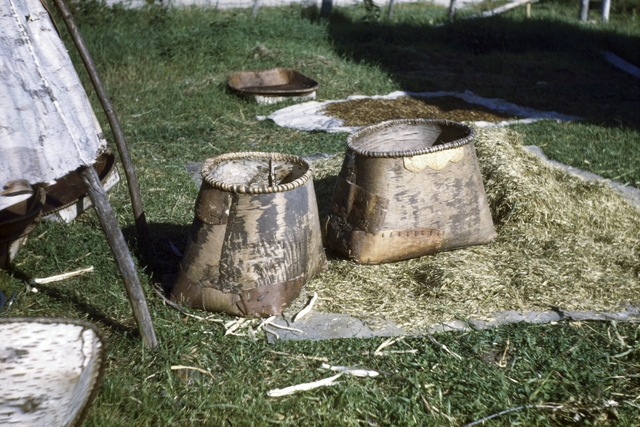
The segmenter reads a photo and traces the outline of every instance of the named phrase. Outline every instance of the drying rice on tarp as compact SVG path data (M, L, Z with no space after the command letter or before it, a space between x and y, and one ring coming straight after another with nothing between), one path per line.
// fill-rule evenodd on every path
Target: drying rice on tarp
M491 211L498 235L495 243L446 252L401 262L371 266L352 263L329 253L329 267L306 285L303 295L320 294L313 310L346 314L364 319L385 319L394 321L407 332L425 331L431 325L456 319L486 319L493 313L508 310L547 311L554 308L565 310L621 311L640 300L640 210L624 201L616 191L604 184L580 179L547 164L524 149L518 133L503 128L477 129L476 148ZM326 210L343 157L339 155L314 163L315 185L321 210ZM300 297L290 311L295 312L306 300Z
M414 118L422 118L426 117L457 121L483 121L495 123L515 118L511 115L501 113L478 104L471 104L459 98L451 96L424 98L417 98L405 96L394 99L379 99L363 98L327 104L324 109L328 115L344 120L343 126L362 126L393 119Z

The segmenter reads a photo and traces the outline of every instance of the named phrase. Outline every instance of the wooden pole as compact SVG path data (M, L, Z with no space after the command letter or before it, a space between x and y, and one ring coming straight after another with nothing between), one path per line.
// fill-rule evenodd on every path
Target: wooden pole
M531 16L531 4L529 1L526 5L526 18L530 18Z
M394 2L394 0L389 0L388 13L388 19L391 20L393 16Z
M604 22L608 22L609 20L609 16L611 0L602 0L601 13L603 23Z
M455 0L450 0L450 3L448 12L448 16L450 21L453 21L455 13L456 5L457 1Z
M588 18L589 6L589 0L581 0L580 6L579 17L581 21L586 22Z
M98 215L100 222L111 248L125 285L126 289L140 333L146 346L151 349L155 349L158 344L153 325L148 309L146 301L135 267L133 260L125 241L121 230L118 225L117 220L109 202L107 195L94 168L90 166L81 168L80 175Z
M73 17L63 0L53 0L56 6L60 12L86 68L104 111L106 115L116 143L125 172L132 204L136 226L140 237L144 244L153 253L154 252L150 234L143 209L138 182L133 165L119 121L100 78L97 69L87 48L83 40Z

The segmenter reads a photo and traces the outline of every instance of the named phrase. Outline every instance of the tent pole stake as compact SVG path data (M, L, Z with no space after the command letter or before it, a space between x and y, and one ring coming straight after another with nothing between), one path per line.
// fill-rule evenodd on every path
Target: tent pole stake
M153 325L144 294L136 271L134 262L109 201L107 195L93 166L80 168L80 175L98 215L100 222L113 253L117 266L121 273L137 324L145 345L151 349L156 349L158 344Z

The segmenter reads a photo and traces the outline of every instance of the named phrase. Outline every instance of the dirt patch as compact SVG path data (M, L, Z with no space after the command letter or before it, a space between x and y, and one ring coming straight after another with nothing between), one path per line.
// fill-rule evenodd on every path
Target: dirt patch
M344 120L344 126L363 126L388 120L406 118L432 118L450 120L459 122L468 121L483 121L495 123L515 118L513 116L494 111L484 106L469 103L456 97L444 96L445 97L422 98L401 97L396 99L362 99L331 103L326 106L325 110L328 115Z

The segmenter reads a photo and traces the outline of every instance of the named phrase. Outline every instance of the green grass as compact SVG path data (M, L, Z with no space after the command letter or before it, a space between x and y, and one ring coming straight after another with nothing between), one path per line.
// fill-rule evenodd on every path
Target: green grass
M393 22L385 19L362 21L367 12L362 7L336 8L330 20L318 20L316 12L298 7L262 8L254 21L249 10L166 9L156 5L137 10L105 7L96 2L74 2L73 10L121 121L141 185L144 205L158 255L153 260L138 252L129 199L124 183L108 193L126 237L134 251L161 348L154 352L143 349L124 288L96 216L91 211L69 225L40 223L8 271L0 273L0 289L9 295L18 289L18 297L10 315L74 317L95 322L109 338L109 358L105 379L85 425L104 426L209 425L213 426L274 425L461 425L510 408L543 404L563 406L558 411L529 407L492 419L487 425L565 425L578 415L589 425L640 425L640 332L637 325L594 322L504 326L493 330L437 334L437 340L462 357L461 361L426 338L407 338L390 348L417 351L380 357L372 355L382 339L269 343L224 335L221 326L186 318L162 304L151 290L151 284L176 271L179 259L172 254L169 241L183 249L197 191L183 167L185 162L199 161L224 152L247 150L275 151L299 154L344 152L345 134L305 133L255 119L285 105L258 106L226 93L225 80L232 71L280 66L295 68L320 81L319 99L338 99L355 94L381 94L396 90L471 90L486 97L500 97L520 105L582 116L586 121L563 124L547 121L518 128L527 144L540 145L550 157L637 186L640 179L639 81L602 62L599 51L606 48L640 66L639 3L628 0L612 6L611 24L579 24L574 2L544 2L533 5L533 18L527 21L521 8L489 21L458 21L440 28L435 25L446 21L446 9L425 3L396 6ZM342 378L338 385L284 398L267 398L267 390L328 377L317 359L324 357L333 365L359 365L386 373L379 378ZM67 272L88 265L96 267L92 274L30 290L28 279ZM197 374L186 376L169 368L173 365L188 365L212 371L213 377ZM105 131L109 130L97 101L86 83Z

